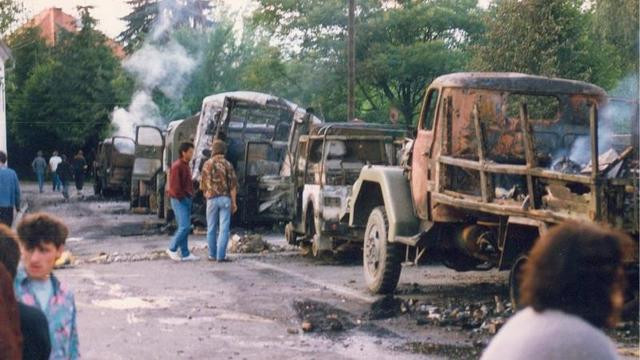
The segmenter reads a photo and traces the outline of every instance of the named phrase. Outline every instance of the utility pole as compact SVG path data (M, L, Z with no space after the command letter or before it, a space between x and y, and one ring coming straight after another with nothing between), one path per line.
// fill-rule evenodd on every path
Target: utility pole
M348 0L349 4L348 17L348 85L348 121L355 119L355 73L356 69L355 56L355 0Z

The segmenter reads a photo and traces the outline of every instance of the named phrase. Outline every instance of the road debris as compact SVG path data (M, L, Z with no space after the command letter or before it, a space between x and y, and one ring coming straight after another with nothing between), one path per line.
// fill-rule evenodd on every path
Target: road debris
M272 246L270 244L263 240L262 236L258 234L235 234L231 237L228 248L228 252L233 253L260 253L267 252L272 250Z
M328 304L311 300L305 300L301 301L293 301L293 307L301 321L302 319L301 327L302 331L306 333L313 332L318 333L346 331L355 327L355 325L351 320L348 312L334 307Z

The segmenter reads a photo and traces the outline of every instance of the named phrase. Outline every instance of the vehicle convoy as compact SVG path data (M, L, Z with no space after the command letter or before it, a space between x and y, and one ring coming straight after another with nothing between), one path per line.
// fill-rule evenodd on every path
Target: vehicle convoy
M426 91L416 135L406 166L365 166L354 184L350 201L349 224L357 231L363 231L363 266L367 286L373 293L391 293L396 288L403 260L416 264L427 255L458 271L497 269L510 269L510 289L513 302L517 299L519 273L536 238L554 224L567 220L599 222L627 232L635 239L636 249L629 251L627 273L637 286L638 263L637 250L639 209L638 174L638 119L637 104L627 116L610 108L614 103L600 87L581 82L511 73L456 73L437 78ZM615 132L621 121L631 121L623 126L631 130L631 135L616 137ZM617 138L628 138L627 144L619 142Z
M128 196L130 192L131 181L131 177L135 155L135 141L129 137L117 136L104 139L98 145L93 166L94 184L94 193L105 197L117 195L121 195Z
M348 226L348 199L351 189L361 170L366 165L398 165L398 152L407 134L405 130L390 126L359 123L334 123L320 125L311 129L308 135L300 136L294 158L291 180L293 184L296 201L294 205L293 220L284 228L288 242L293 245L299 245L317 256L321 252L339 250L349 246L354 240L358 242L358 234L351 232Z
M227 144L227 158L235 168L238 178L239 186L237 198L238 210L234 220L238 224L246 225L287 221L291 218L293 209L289 204L294 204L292 185L290 180L292 160L300 135L307 133L310 126L321 122L317 117L294 103L272 95L253 92L239 91L213 95L204 99L195 139L195 154L191 165L196 192L193 203L192 220L195 225L206 225L206 202L199 188L202 167L211 154L211 144L215 138L224 140Z

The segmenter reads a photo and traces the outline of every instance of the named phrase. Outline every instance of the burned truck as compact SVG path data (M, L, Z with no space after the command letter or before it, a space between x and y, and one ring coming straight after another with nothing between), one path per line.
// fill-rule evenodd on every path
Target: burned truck
M160 128L153 126L142 125L135 128L135 156L131 178L130 206L133 211L137 213L145 213L154 212L159 209L160 199L158 195L158 176L162 171L162 164L165 141L165 135Z
M213 95L204 99L195 140L195 154L191 164L195 189L199 189L202 167L211 154L211 146L215 138L223 140L227 143L227 158L233 165L238 176L239 186L237 198L238 204L238 212L234 219L236 224L246 225L287 221L291 218L293 209L288 205L294 203L291 177L292 152L296 149L299 136L307 132L311 125L321 123L320 119L298 105L273 95L244 91L238 91ZM192 221L197 225L206 225L206 202L201 191L196 190L193 206Z
M128 137L118 136L113 136L105 139L99 143L96 151L96 155L93 166L94 184L94 193L105 197L121 195L128 196L130 191L131 177L135 155L135 144L134 140Z
M285 234L288 242L293 245L297 245L317 256L321 253L347 249L354 241L359 244L357 236L348 226L348 199L353 184L364 166L371 165L387 165L392 166L398 164L398 154L408 133L404 130L390 126L360 123L331 123L311 128L309 135L300 136L297 149L294 155L292 180L294 184L295 199L293 220L285 226Z
M403 260L417 264L427 255L458 271L497 269L511 270L509 282L512 300L516 301L520 270L527 259L527 253L540 235L556 224L568 220L604 223L638 238L638 119L637 106L631 108L628 144L616 149L614 124L619 121L616 111L610 111L611 102L602 88L582 82L511 73L456 73L437 78L427 89L418 124L417 135L409 154L411 158L406 167L366 166L355 183L350 201L349 225L363 232L363 264L366 284L373 293L392 293L398 282ZM637 278L638 263L637 250L629 252L627 275Z

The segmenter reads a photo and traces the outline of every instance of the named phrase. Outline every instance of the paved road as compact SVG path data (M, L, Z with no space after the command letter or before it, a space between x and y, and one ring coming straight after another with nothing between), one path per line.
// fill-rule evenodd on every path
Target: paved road
M81 351L85 359L299 359L354 359L477 358L491 336L485 331L465 329L458 326L426 325L408 311L384 320L370 320L381 299L370 295L364 289L359 260L316 260L300 256L279 234L265 235L264 239L283 250L264 254L233 254L234 262L221 264L206 261L175 263L160 255L170 238L158 231L158 221L153 216L129 214L127 202L86 199L62 203L60 194L48 193L37 195L30 184L26 189L30 203L30 211L40 210L55 213L67 222L71 231L68 246L79 261L72 267L58 270L57 275L76 291ZM397 294L406 301L451 306L491 302L496 297L506 299L506 274L493 271L481 273L457 273L437 265L421 267L404 267ZM205 256L203 236L192 236L190 242L198 255ZM309 319L316 331L309 333L302 332L302 318ZM637 331L624 342L637 345Z

